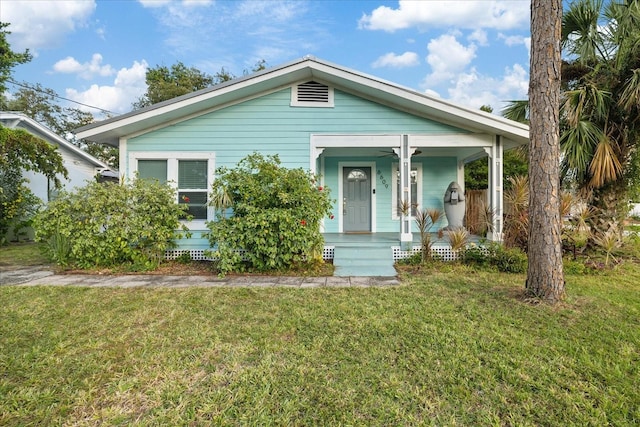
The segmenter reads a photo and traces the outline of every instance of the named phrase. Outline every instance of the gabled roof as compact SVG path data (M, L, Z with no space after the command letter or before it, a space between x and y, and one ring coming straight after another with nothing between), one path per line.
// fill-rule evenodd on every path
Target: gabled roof
M51 143L56 144L62 149L67 150L73 153L83 159L96 168L111 169L108 165L74 145L35 120L19 112L8 112L0 111L0 123L5 127L14 129L21 128Z
M116 146L120 137L124 137L171 124L216 108L256 96L261 93L281 89L296 83L312 80L331 86L349 93L403 110L415 115L438 121L475 132L501 135L517 144L527 144L529 136L529 126L485 112L464 107L352 70L308 56L300 59L169 100L135 111L85 126L76 130L76 137Z

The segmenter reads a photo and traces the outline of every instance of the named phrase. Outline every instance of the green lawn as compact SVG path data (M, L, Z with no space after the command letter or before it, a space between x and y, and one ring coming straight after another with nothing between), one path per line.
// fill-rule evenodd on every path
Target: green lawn
M0 246L0 267L5 266L11 266L15 265L26 266L46 265L50 264L43 252L43 244L35 243L11 243L5 246Z
M586 276L567 276L568 300L559 307L533 305L520 299L524 276L472 270L461 266L444 266L406 278L402 286L388 288L306 289L104 289L68 287L0 287L0 425L254 425L638 425L640 421L640 265L629 263L609 272Z

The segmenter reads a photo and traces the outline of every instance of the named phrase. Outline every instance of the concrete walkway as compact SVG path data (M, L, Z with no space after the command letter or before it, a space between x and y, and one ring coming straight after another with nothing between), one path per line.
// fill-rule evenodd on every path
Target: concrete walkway
M399 285L397 277L302 277L280 276L229 276L222 278L215 276L180 276L158 275L108 275L86 274L56 274L52 271L41 267L21 267L13 269L0 270L0 285L41 286L66 286L109 287L129 288L138 287L168 287L173 288L196 287L278 287L314 288L325 287L369 287L374 286L381 287Z

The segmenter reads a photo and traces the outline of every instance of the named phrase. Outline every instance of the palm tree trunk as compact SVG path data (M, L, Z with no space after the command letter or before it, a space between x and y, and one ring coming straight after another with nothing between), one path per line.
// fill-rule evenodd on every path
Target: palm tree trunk
M560 71L561 64L560 47L562 11L562 0L533 0L531 6L531 30L532 36L529 96L530 100L530 146L529 155L530 165L529 220L528 269L527 274L526 293L554 304L564 297L564 281L562 259L561 233L559 159L559 127Z

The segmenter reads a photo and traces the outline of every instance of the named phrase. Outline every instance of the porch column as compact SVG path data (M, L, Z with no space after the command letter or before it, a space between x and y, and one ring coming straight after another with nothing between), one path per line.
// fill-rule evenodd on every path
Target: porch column
M492 241L502 241L503 235L503 148L500 136L495 136L495 142L488 151L489 173L488 181L489 185L488 198L489 206L494 214L493 221L493 231L488 233L487 238Z
M411 156L414 150L410 149L408 135L402 135L402 142L397 154L399 158L400 186L399 203L401 207L408 207L408 209L400 209L400 240L402 246L411 246L413 239L411 228L411 207L413 202L411 199L411 186L410 182L411 166Z

